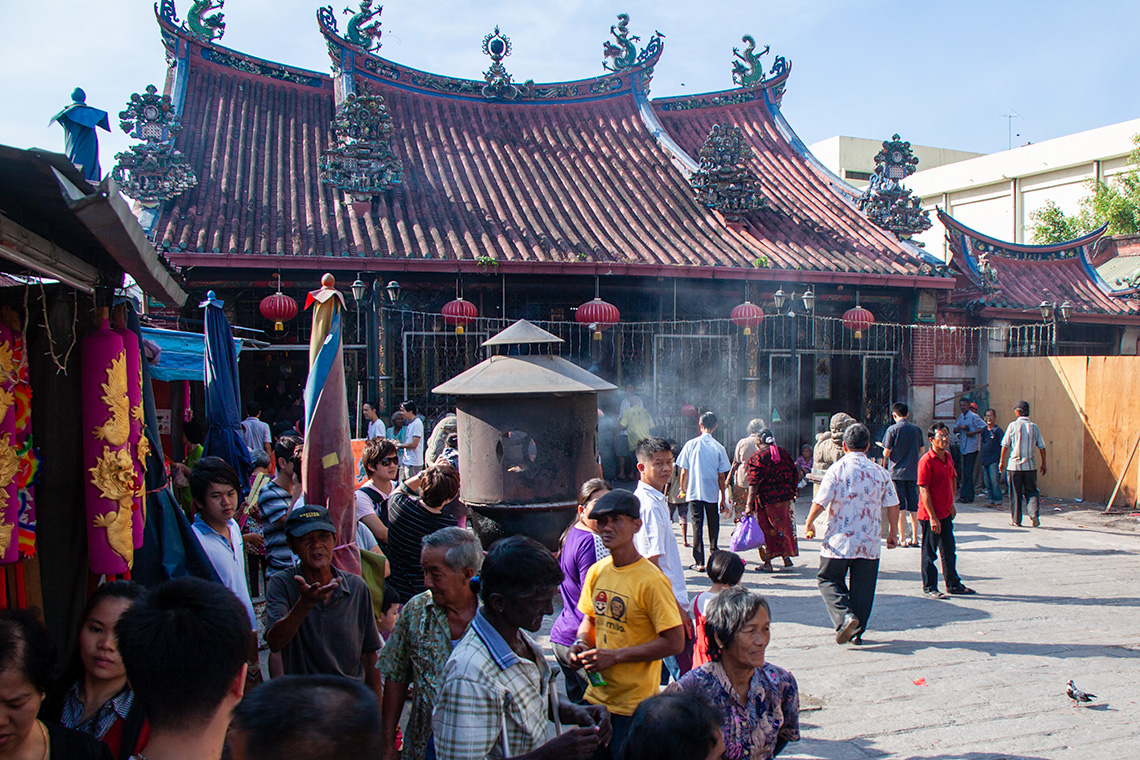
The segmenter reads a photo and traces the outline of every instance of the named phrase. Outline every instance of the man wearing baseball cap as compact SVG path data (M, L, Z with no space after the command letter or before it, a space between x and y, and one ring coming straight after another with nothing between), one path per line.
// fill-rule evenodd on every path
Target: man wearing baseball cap
M1040 475L1046 475L1046 448L1039 427L1029 419L1030 407L1028 401L1022 400L1015 405L1016 419L1007 426L1002 442L999 461L1009 473L1011 524L1021 527L1023 506L1028 513L1033 527L1039 527L1039 492L1037 486L1037 467L1034 448L1040 452Z
M569 650L570 662L584 667L589 675L590 684L585 693L586 702L607 707L611 715L614 736L608 747L600 748L595 757L618 757L634 711L642 701L658 693L663 658L677 654L684 648L685 636L677 603L669 580L655 565L638 553L633 537L641 527L641 504L636 496L625 490L612 490L596 501L589 517L597 522L598 532L610 555L589 568L577 608L584 614L575 643Z
M301 505L289 514L286 524L288 546L300 561L299 565L274 575L267 584L267 641L272 652L282 652L284 672L289 675L336 675L363 682L380 696L380 677L375 667L380 641L373 614L370 592L361 577L340 571L331 565L335 543L335 530L326 508L314 505Z

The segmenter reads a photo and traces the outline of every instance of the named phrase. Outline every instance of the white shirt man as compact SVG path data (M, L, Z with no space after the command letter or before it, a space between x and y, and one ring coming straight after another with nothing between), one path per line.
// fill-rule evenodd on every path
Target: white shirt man
M730 461L724 446L712 437L718 422L715 414L706 411L699 419L700 436L686 442L679 455L677 465L681 470L681 489L688 504L689 516L693 529L693 558L695 571L703 571L705 563L705 550L702 526L707 520L710 553L718 550L719 521L719 510L723 507L726 476L731 467Z

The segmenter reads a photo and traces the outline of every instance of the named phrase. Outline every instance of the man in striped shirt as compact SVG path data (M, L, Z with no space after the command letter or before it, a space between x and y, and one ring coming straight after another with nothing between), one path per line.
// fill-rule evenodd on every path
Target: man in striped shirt
M1046 475L1046 447L1039 427L1029 420L1030 407L1028 401L1022 400L1015 405L1016 419L1007 426L1003 439L999 462L1006 463L1003 469L1008 470L1010 483L1010 498L1011 524L1021 527L1023 506L1028 513L1033 527L1039 527L1039 492L1037 486L1037 469L1034 449L1040 452L1040 475Z

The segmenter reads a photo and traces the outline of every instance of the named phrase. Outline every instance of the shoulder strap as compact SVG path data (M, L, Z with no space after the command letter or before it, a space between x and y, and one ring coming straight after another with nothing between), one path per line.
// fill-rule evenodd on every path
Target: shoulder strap
M371 500L373 504L378 506L387 504L388 498L378 492L376 489L368 487L362 487L356 490L362 492Z

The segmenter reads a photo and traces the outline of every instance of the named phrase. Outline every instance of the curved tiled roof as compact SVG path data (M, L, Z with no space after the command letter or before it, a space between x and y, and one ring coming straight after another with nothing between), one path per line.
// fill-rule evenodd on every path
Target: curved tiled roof
M686 173L646 122L644 93L657 54L632 69L576 82L541 85L525 82L520 96L510 101L488 100L477 91L485 83L441 77L407 68L352 47L325 28L336 67L352 73L357 91L383 95L394 124L390 147L403 163L403 185L379 197L376 213L359 215L340 191L320 183L317 161L333 140L330 124L335 112L334 80L327 76L259 60L195 39L160 19L165 44L185 72L184 85L173 75L167 87L181 107L184 128L176 143L198 175L199 184L159 210L154 239L179 263L190 263L190 253L214 254L217 265L253 264L289 257L382 259L418 269L445 268L492 259L504 267L541 265L644 273L782 279L784 270L808 270L851 281L893 274L895 283L947 287L947 280L837 197L797 150L782 138L765 105L751 104L745 129L759 151L757 167L774 208L757 214L744 234L695 201ZM693 155L705 135L700 130L714 110L674 112L656 109L663 125Z
M1104 232L1104 227L1078 239L1059 244L1041 246L1011 243L984 235L964 225L939 208L938 215L946 230L954 268L962 275L951 301L982 311L1028 311L1035 315L1042 301L1058 302L1069 301L1074 315L1101 315L1118 318L1140 317L1140 301L1130 294L1113 291L1089 263L1088 252ZM979 259L985 255L985 266Z

